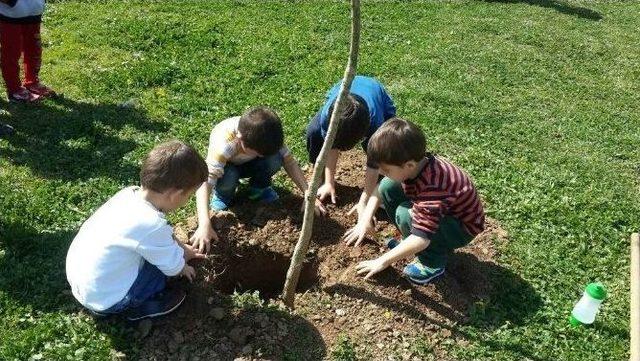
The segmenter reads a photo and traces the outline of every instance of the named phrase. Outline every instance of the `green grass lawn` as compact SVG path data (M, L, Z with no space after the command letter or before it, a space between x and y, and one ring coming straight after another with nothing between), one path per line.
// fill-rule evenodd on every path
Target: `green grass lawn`
M518 298L519 287L505 278L492 281L502 298L477 305L470 324L458 329L471 341L468 346L444 342L453 358L476 360L622 360L628 358L629 276L628 236L640 227L640 59L639 2L535 0L469 1L364 1L359 73L379 77L393 97L401 116L419 123L427 134L429 147L470 171L486 203L487 213L509 232L509 243L500 245L502 266L521 277L534 294ZM348 46L348 2L298 1L174 1L78 1L50 2L44 17L43 38L44 49L43 80L66 95L62 101L47 101L37 107L14 106L0 100L0 122L13 124L18 133L0 144L0 359L107 359L119 352L135 357L136 345L123 327L97 322L80 313L68 291L64 269L66 249L82 222L120 187L136 183L140 158L157 143L174 137L191 143L204 153L212 124L256 104L266 104L277 110L285 124L288 143L300 160L304 160L304 128L309 117L318 109L328 88L342 75ZM610 295L593 327L572 329L568 325L568 314L587 283L598 280L606 284ZM194 213L194 202L170 218L178 221Z

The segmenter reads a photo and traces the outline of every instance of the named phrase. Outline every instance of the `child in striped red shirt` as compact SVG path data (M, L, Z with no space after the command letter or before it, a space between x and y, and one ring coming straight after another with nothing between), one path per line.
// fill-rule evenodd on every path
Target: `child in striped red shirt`
M381 201L389 217L401 232L403 240L392 238L385 242L390 250L376 259L360 262L356 267L357 273L365 275L366 279L388 267L397 260L415 255L416 259L404 268L403 273L413 283L426 284L444 273L448 257L457 248L465 246L478 234L483 231L485 218L482 203L470 178L463 170L443 159L426 152L426 143L424 134L416 125L403 119L395 118L384 123L370 139L367 152L369 166L376 167L385 177L369 201L364 212L357 225L347 231L344 238L348 244L360 245L366 234L373 231L373 216Z

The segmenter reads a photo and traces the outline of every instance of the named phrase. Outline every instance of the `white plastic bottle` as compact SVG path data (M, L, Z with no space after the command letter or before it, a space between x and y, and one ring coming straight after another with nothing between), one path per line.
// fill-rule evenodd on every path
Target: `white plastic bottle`
M582 324L592 324L594 321L597 313L602 302L606 297L606 288L599 282L597 283L592 283L587 286L582 297L574 307L570 317L570 322L574 327Z

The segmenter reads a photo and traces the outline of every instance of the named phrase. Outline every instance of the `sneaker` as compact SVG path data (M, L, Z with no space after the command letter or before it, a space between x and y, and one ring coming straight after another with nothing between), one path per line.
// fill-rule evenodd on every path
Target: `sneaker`
M263 201L267 203L273 202L279 199L279 196L275 190L271 187L261 188L263 189L251 187L249 190L249 199L256 201L257 200Z
M57 96L57 93L52 89L48 87L42 83L36 83L38 84L26 85L25 86L26 89L33 94L37 95L44 98Z
M31 92L22 86L18 91L15 92L8 95L9 101L13 103L34 103L40 100L41 96Z
M403 274L412 282L416 284L423 285L428 283L434 279L444 274L445 268L431 268L424 265L417 259L405 266L403 270Z
M7 124L0 123L0 137L8 136L12 135L15 131L15 129L11 126Z
M210 209L214 210L215 211L223 211L228 209L229 207L229 203L218 196L217 193L214 193L211 199L210 204Z
M137 307L129 309L125 313L127 320L132 321L140 320L146 318L152 318L168 314L174 311L182 304L186 297L186 293L184 290L174 289L168 289L153 297L152 299L146 301L141 305Z
M386 247L390 250L396 247L400 242L401 241L394 237L390 237L386 239L385 242Z

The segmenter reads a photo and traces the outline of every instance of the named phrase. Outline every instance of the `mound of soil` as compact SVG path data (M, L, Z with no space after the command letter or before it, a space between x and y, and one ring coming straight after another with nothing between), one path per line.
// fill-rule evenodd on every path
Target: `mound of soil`
M188 287L189 295L185 305L173 315L154 322L150 333L150 320L138 326L143 357L150 360L169 359L200 360L211 359L322 359L328 357L338 339L347 336L361 359L424 359L416 347L417 338L427 344L432 356L438 359L448 358L438 346L443 339L467 342L455 332L455 325L467 322L470 308L478 301L486 300L490 296L491 284L489 278L496 254L494 243L508 237L495 221L489 219L486 231L452 257L444 277L427 286L414 286L400 275L405 262L401 262L375 276L373 281L365 281L355 273L354 266L360 261L374 258L385 252L381 240L395 233L395 228L384 219L384 212L379 212L376 238L356 248L347 246L340 240L345 231L355 223L355 216L346 215L358 199L363 185L364 161L361 152L351 152L344 155L339 165L338 205L329 205L329 217L316 217L311 245L299 283L295 309L292 313L279 306L276 298L280 293L302 222L300 193L283 194L280 201L270 205L242 202L234 206L230 212L218 212L212 218L220 240L212 245L210 258L197 264L198 280ZM239 296L233 292L255 292L270 306L238 305ZM176 226L176 237L185 242L196 227L195 218Z

